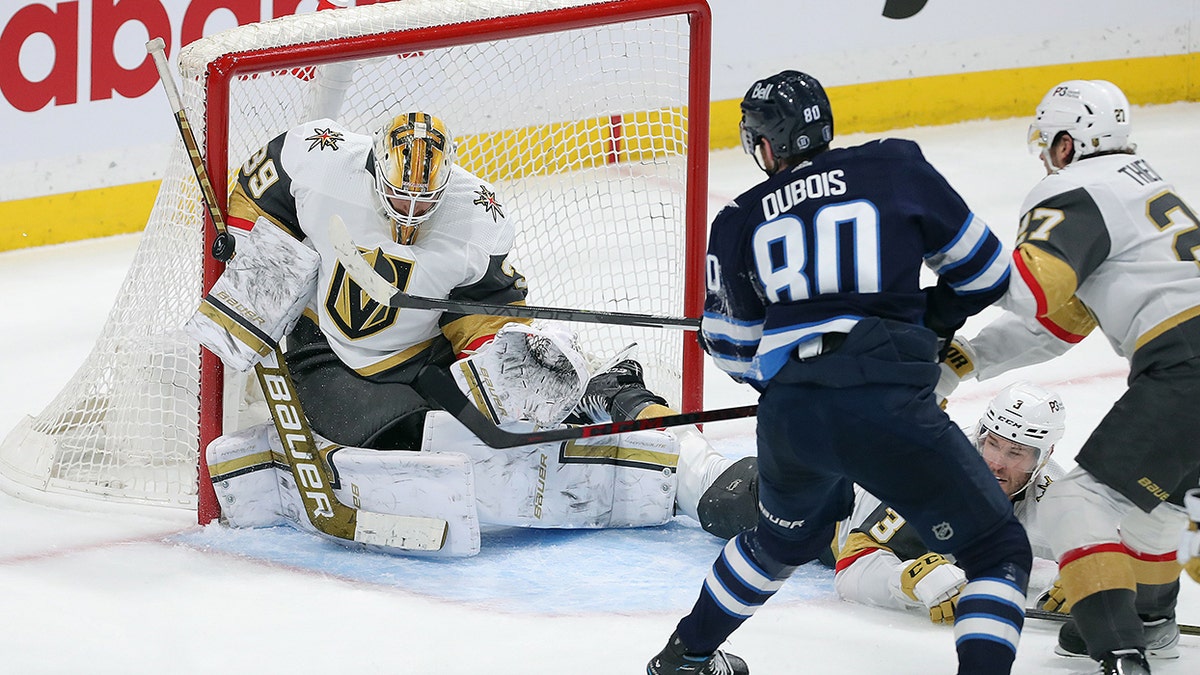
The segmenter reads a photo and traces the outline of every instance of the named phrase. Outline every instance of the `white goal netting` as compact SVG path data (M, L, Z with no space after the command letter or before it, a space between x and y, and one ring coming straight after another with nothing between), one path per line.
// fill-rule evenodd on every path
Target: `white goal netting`
M707 7L703 2L548 0L407 0L352 9L325 11L239 27L186 46L178 58L184 104L212 176L228 178L255 150L293 125L317 116L335 116L352 129L368 132L382 120L412 108L444 118L459 141L459 163L494 183L518 234L512 262L530 280L529 304L667 316L698 316L704 240L708 53ZM202 523L213 515L198 450L220 430L236 424L241 386L226 386L218 365L181 331L219 267L207 257L206 216L182 142L171 160L138 251L99 340L74 377L42 413L26 418L0 443L0 487L33 499L49 502L89 495L103 502L200 509ZM678 331L575 323L584 348L602 358L635 341L650 385L675 405L689 410L699 405L700 357L692 336Z

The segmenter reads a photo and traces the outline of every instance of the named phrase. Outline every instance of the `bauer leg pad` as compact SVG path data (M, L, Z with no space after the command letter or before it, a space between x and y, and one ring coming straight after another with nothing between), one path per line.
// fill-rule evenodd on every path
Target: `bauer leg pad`
M446 411L431 411L426 417L423 447L427 452L462 452L472 459L475 478L475 489L481 523L496 525L544 528L599 528L661 525L670 520L674 511L679 440L667 431L644 431L563 442L499 449L488 447Z
M446 541L439 551L415 551L374 544L370 548L390 553L452 557L473 555L480 550L480 533L474 493L474 477L470 460L465 454L374 450L339 446L319 437L315 438L337 501L366 513L446 520L448 530ZM207 458L224 523L238 528L267 527L286 524L317 534L310 522L274 427L269 422L218 438L208 445Z

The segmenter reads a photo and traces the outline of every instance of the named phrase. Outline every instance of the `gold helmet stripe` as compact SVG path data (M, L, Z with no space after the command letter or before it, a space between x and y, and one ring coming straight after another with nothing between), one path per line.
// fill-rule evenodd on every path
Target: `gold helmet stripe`
M449 150L446 135L435 126L433 117L426 113L408 113L406 121L393 127L390 136L390 146L393 150L400 149L404 156L404 162L392 163L389 168L395 168L399 163L402 176L389 176L389 182L401 189L417 192L430 192L436 178L434 174L439 168L441 157Z

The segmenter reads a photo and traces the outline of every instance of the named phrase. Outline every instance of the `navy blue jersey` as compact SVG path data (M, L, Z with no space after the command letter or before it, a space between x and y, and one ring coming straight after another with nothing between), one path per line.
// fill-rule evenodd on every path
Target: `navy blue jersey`
M776 175L741 195L716 216L710 232L707 262L707 294L701 340L717 365L739 381L766 382L779 370L796 347L827 332L848 332L860 319L871 316L928 326L944 336L1004 294L1009 281L1009 258L999 240L909 140L888 139L850 148L825 151L799 166ZM921 289L921 260L939 276L936 287Z

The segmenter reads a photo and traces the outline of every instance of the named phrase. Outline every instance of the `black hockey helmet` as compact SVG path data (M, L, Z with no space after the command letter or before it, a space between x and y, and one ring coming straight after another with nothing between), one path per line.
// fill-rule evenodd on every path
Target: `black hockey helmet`
M810 75L795 70L787 70L755 82L747 92L742 102L741 138L743 149L754 156L760 167L766 172L763 160L756 151L760 137L767 140L777 161L806 158L827 147L833 138L833 116L829 100L821 84Z

